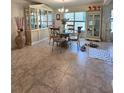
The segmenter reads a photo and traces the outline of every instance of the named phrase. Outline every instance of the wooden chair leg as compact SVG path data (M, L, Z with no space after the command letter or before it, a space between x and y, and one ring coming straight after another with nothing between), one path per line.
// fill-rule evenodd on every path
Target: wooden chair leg
M78 39L77 44L78 45L80 46L80 41Z
M53 37L49 37L49 46L52 38L53 40Z
M50 46L51 38L51 37L49 37L49 44Z
M52 47L52 51L53 53L54 42L53 40Z
M79 47L80 45L80 41L78 41L79 43Z

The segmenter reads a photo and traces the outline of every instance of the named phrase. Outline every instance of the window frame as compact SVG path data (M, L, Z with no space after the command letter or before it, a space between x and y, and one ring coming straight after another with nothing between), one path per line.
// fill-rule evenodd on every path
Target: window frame
M77 22L81 22L83 26L83 24L84 22L86 26L86 11L76 11L78 12L75 11L73 12L67 12L69 13L73 13L74 19L73 21L71 20L66 22L73 22L74 28L75 32L76 31L78 30L75 28L75 23ZM79 12L81 13L85 13L85 22L84 20L80 21L75 19L76 17L75 18L76 15L75 14ZM85 32L85 30L81 30L81 32ZM67 13L64 13L64 17L65 19L65 14ZM86 30L85 26L84 27Z

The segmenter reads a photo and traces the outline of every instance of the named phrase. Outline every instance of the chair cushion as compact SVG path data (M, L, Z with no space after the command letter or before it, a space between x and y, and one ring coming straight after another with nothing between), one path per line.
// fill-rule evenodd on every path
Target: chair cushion
M69 40L77 41L78 37L76 36L70 36Z

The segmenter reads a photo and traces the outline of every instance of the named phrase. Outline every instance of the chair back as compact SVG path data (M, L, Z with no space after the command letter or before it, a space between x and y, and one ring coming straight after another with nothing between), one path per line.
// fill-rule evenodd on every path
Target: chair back
M70 34L70 40L75 41L79 41L81 30L82 27L80 25L78 28L78 31L76 31Z
M60 28L53 28L52 31L53 29L53 33L60 33Z
M70 33L74 33L74 25L67 25L68 27L68 32Z
M52 31L51 29L53 37L53 41L55 41L59 39L61 37L58 35L60 32L60 28L54 28L56 27L52 28Z

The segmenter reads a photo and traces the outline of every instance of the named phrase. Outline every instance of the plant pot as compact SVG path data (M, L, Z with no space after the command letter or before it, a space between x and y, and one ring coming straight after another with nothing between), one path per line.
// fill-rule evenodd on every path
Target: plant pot
M78 32L80 35L81 32L81 28L83 27L78 27Z
M17 47L18 49L19 47L19 49L24 47L25 45L26 40L24 34L23 36L23 31L18 31L18 36L16 36L15 40Z

